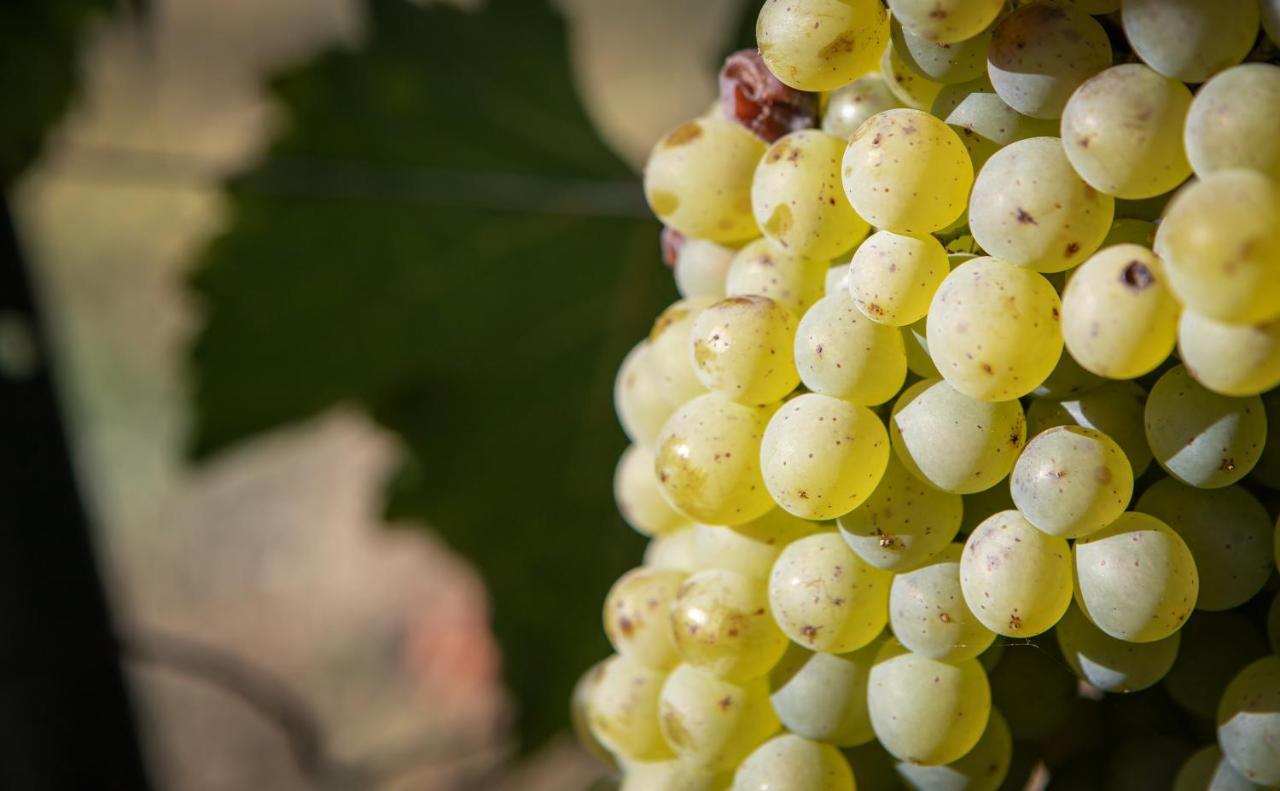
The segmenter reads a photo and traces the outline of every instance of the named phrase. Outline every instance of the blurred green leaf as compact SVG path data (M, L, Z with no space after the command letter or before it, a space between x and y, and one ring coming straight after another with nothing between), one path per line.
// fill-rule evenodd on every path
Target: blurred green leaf
M574 92L563 21L540 0L492 0L479 13L393 0L370 0L367 39L358 51L332 51L274 82L286 122L262 164L229 184L228 230L209 246L193 282L207 319L191 354L197 384L194 453L202 457L268 429L304 419L338 402L356 402L403 439L409 460L390 483L389 516L422 518L478 565L489 587L508 682L520 703L523 744L529 749L566 723L570 686L589 664L609 652L599 624L602 599L614 577L639 560L641 542L618 518L611 497L612 469L625 441L612 416L611 382L620 359L674 294L635 176L598 137Z

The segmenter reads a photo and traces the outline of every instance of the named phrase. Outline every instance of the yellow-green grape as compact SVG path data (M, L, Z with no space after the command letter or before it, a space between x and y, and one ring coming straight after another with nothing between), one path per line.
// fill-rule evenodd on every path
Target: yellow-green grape
M1083 368L1065 348L1057 365L1047 378L1029 394L1039 399L1065 399L1082 394L1102 385L1107 380Z
M1000 788L1009 771L1013 755L1013 742L1009 726L999 711L993 708L983 733L976 745L962 757L948 764L929 766L903 762L897 764L897 772L909 788L921 791L995 791Z
M973 181L971 161L957 134L943 122L925 112L904 108L884 111L867 120L852 136L844 156L842 174L845 191L856 212L878 228L904 234L924 234L945 228L963 213Z
M604 746L616 755L632 760L657 760L672 756L660 730L658 719L659 697L666 675L664 671L656 670L623 656L615 655L598 666L598 675L592 680L586 704L587 720L592 733Z
M1105 692L1132 692L1148 688L1159 682L1170 670L1178 653L1180 633L1176 632L1160 640L1142 643L1119 640L1106 634L1097 627L1073 605L1059 622L1054 631L1064 657L1078 678Z
M986 93L993 94L994 90L985 72L974 79L959 83L944 85L929 110L932 115L944 119L969 96L976 93Z
M667 533L686 523L686 519L672 508L662 496L654 471L654 454L643 446L631 445L623 454L616 468L613 482L615 501L624 520L640 534L650 536Z
M1180 306L1168 288L1164 267L1150 249L1134 244L1121 244L1101 249L1073 273L1062 297L1062 330L1067 351L1086 369L1098 375L1118 379L1134 378L1154 370L1172 351L1176 341Z
M743 761L734 776L732 791L773 791L784 788L794 791L854 791L854 779L849 763L835 747L792 734L782 734L764 743Z
M1015 739L1028 742L1041 741L1056 732L1070 717L1077 700L1078 682L1054 648L1051 641L1044 639L1036 641L1020 641L1003 644L1003 651L990 677L993 706L1004 715Z
M960 495L940 490L926 483L910 472L894 453L890 458L883 478L865 503L837 520L838 527L847 544L862 560L880 569L897 572L919 566L946 548L958 531L962 516L962 500Z
M1280 385L1280 319L1261 324L1235 324L1217 321L1190 310L1182 311L1178 326L1178 349L1181 360L1195 379L1210 390L1224 395L1237 396L1257 395Z
M1026 395L1042 383L1055 368L1063 348L1060 327L1061 302L1052 285L1041 274L990 256L964 262L947 276L934 295L928 318L928 345L931 358L948 383L967 396L984 401L1005 401Z
M1246 778L1255 784L1269 786L1280 784L1280 702L1280 656L1270 656L1258 660L1243 669L1226 688L1217 713L1218 741L1228 761Z
M970 229L981 248L991 255L1009 262L1047 273L1067 270L1084 261L1098 248L1110 229L1114 211L1114 198L1096 190L1079 177L1069 162L1058 137L1035 137L1014 142L992 155L983 166L974 184L969 213Z
M942 490L958 494L967 494L993 487L1009 473L1025 442L1026 426L1021 404L1016 400L1000 402L978 401L961 393L944 380L922 380L905 389L895 404L889 422L892 445L898 459L918 478Z
M874 659L885 638L882 634L862 648L845 654L811 652L794 642L770 674L771 702L785 729L807 738L843 746L863 744L874 739L867 708L867 680Z
M759 579L765 579L783 548L793 541L816 532L821 526L791 515L779 508L774 508L762 516L744 524L732 527L701 525L694 526L695 543L699 567L725 569Z
M828 266L827 262L799 257L782 250L767 239L759 239L745 246L735 255L728 272L726 282L726 295L731 296L760 296L767 297L786 307L799 317L824 295L826 274Z
M1172 292L1186 307L1215 320L1238 323L1262 323L1280 317L1280 235L1274 231L1280 224L1280 190L1270 179L1254 170L1218 170L1178 192L1172 199L1157 230L1154 249L1164 263Z
M841 163L846 143L843 139L812 128L788 134L774 142L756 168L751 195L754 214L763 233L778 246L794 255L818 259L829 259L850 249L868 233L868 223L857 215L842 194Z
M1187 156L1197 175L1204 176L1218 170L1241 168L1254 170L1280 180L1280 118L1273 109L1280 105L1280 67L1265 63L1246 63L1219 73L1202 86L1191 103L1184 131L1184 139Z
M1118 639L1133 642L1151 642L1165 638L1179 629L1195 607L1199 586L1196 564L1187 545L1177 533L1155 517L1142 513L1128 511L1106 528L1076 541L1074 548L1077 585L1074 600L1087 617L1106 634Z
M901 103L890 89L884 77L871 71L847 85L832 91L828 98L820 127L824 132L847 140L866 119L885 110L901 107Z
M766 297L754 296L726 297L702 311L693 323L690 335L690 355L694 372L701 384L727 398L746 404L761 404L779 400L791 392L799 382L793 355L796 319L788 309Z
M892 93L906 107L927 112L943 87L942 83L930 79L911 67L900 55L895 45L891 43L884 51L880 59L879 69Z
M760 53L771 72L786 85L805 91L825 91L840 87L872 70L889 39L888 15L878 0L767 0L761 9L756 23L756 38Z
M896 329L871 321L857 309L843 291L825 297L812 306L800 321L795 337L794 359L801 380L811 391L863 405L879 404L893 397L901 387L906 377L907 359L903 339Z
M680 584L670 607L670 627L676 650L684 662L731 681L743 681L764 675L785 652L787 640L768 612L768 598L764 581L723 569L705 569L691 575Z
M891 639L881 647L871 671L868 686L868 706L873 727L880 743L900 761L925 765L945 764L961 758L977 744L985 729L991 709L991 692L985 671L975 659L952 662L939 661L910 652L896 640Z
M847 283L848 263L832 266L827 270L825 282L824 295L828 296L843 293L847 288Z
M1118 218L1113 223L1111 228L1101 246L1103 248L1124 244L1135 244L1150 249L1154 243L1155 231L1155 224L1144 219Z
M850 550L838 533L831 531L800 539L787 546L774 564L768 584L768 596L773 615L782 631L795 642L811 650L832 653L845 653L866 646L882 631L887 621L887 603L892 575L865 563Z
M899 573L893 578L889 602L890 624L895 637L910 651L933 659L955 661L973 658L985 651L995 639L995 634L980 622L965 603L960 583L960 564L963 545L951 544L924 565L912 570Z
M617 791L725 791L730 781L731 773L725 770L713 770L694 761L672 759L658 762L629 762Z
M1020 113L1037 118L1051 119L1059 117L1072 92L1088 78L1111 65L1112 51L1105 30L1095 19L1070 7L1044 2L1034 2L1023 6L1002 19L995 27L988 56L988 74L996 91L1005 102Z
M766 429L760 451L760 463L767 492L779 506L798 517L816 520L831 519L849 512L865 501L879 482L887 463L889 440L882 421L868 409L837 398L809 392L790 400L775 412Z
M588 708L591 695L603 676L606 659L596 663L587 670L575 684L570 696L570 723L574 736L581 746L594 757L611 766L616 765L616 760L612 753L599 741L591 730L590 717Z
M700 383L690 359L689 350L690 338L694 324L700 313L715 302L707 297L677 301L662 312L655 321L649 335L649 349L645 359L661 390L671 404L678 406L698 395L706 392L706 387Z
M1192 102L1191 93L1183 83L1163 76L1142 64L1130 63L1112 67L1088 79L1075 90L1064 108L1061 123L1061 135L1067 158L1083 179L1098 190L1121 198L1136 199L1160 195L1174 188L1190 175L1191 167L1183 147L1182 128Z
M1143 415L1148 393L1132 381L1108 382L1075 397L1059 401L1032 399L1027 412L1028 435L1034 436L1053 426L1076 425L1097 430L1108 436L1123 449L1136 479L1146 471L1152 458L1143 427Z
M696 546L694 525L685 525L670 532L656 536L646 546L643 558L643 565L649 568L674 570L686 572L693 572L702 568Z
M889 0L889 6L893 15L905 28L923 39L943 44L957 43L981 34L997 17L1004 5L1001 0Z
M891 45L901 61L911 70L937 83L952 84L967 82L984 76L986 69L986 57L991 38L991 28L985 29L976 35L963 41L952 44L942 44L916 35L903 27L899 19L893 18L891 22ZM919 109L931 109L927 106Z
M648 363L650 352L649 344L645 341L638 344L629 351L619 368L614 384L614 403L619 422L630 440L640 446L652 447L661 427L678 405L668 399L664 385Z
M1202 488L1217 488L1235 483L1246 475L1260 457L1267 436L1267 423L1263 406L1259 397L1235 398L1217 394L1196 383L1184 366L1177 366L1165 373L1152 388L1145 407L1144 425L1149 445L1155 459L1170 475L1187 484Z
M1059 426L1032 437L1017 462L1011 476L1011 493L1017 508L1030 523L1047 534L1067 538L1079 538L1104 527L1126 510L1133 493L1134 478L1128 460L1120 446L1104 434L1093 429L1076 426Z
M1199 0L1124 0L1121 18L1125 34L1134 51L1144 62L1163 75L1188 83L1201 83L1216 73L1241 62L1253 46L1259 27L1258 3L1253 0L1220 0L1210 3Z
M615 582L606 598L604 608L604 628L609 641L618 653L645 666L660 670L669 670L679 662L672 636L669 611L677 591L687 575L679 571L640 567L627 572Z
M704 297L716 299L724 297L728 269L736 251L731 248L707 240L690 238L685 240L678 253L673 268L674 277L678 292L685 299Z
M875 322L896 327L908 325L925 317L934 293L950 271L947 253L934 236L908 236L880 230L864 241L853 255L848 274L848 289L854 303L862 313Z
M1181 641L1178 656L1164 681L1164 687L1176 703L1198 717L1208 719L1215 718L1218 703L1228 683L1244 666L1268 653L1267 643L1251 621L1238 612L1196 612L1180 631Z
M1204 747L1187 759L1176 776L1173 791L1255 791L1258 786L1242 776L1229 761L1225 759L1218 745L1214 744Z
M750 190L755 167L765 152L765 144L745 127L725 118L710 117L687 122L664 136L651 152L644 171L644 191L650 208L662 222L685 235L723 243L741 242L758 236L760 232L751 211Z
M776 406L745 406L710 393L694 399L681 406L664 425L658 437L654 469L663 495L678 511L699 522L726 525L741 524L761 516L773 506L762 476L760 465L760 447L765 428Z
M1243 487L1233 486L1210 490L1189 487L1169 477L1152 484L1137 502L1135 509L1158 518L1175 530L1188 546L1198 571L1200 588L1196 608L1204 610L1225 610L1241 605L1261 590L1275 567L1269 552L1273 539L1273 523L1263 505Z
M960 582L966 604L982 624L995 633L1010 637L1030 637L1046 631L1057 622L1070 604L1073 586L1070 549L1065 540L1038 530L1017 511L1004 511L994 515L979 525L967 539L960 562Z
M686 664L678 666L668 676L659 696L659 720L662 736L679 757L692 764L700 764L714 770L729 770L778 729L779 722L770 705L766 680L759 678L740 684L730 682Z
M996 94L988 81L960 98L944 116L947 123L958 132L970 155L976 174L994 153L1004 146L1023 139L1056 135L1059 127L1053 120L1038 119L1023 115L1010 107Z
M940 379L941 376L928 352L927 337L927 319L922 319L910 325L900 328L905 350L908 370L920 378Z

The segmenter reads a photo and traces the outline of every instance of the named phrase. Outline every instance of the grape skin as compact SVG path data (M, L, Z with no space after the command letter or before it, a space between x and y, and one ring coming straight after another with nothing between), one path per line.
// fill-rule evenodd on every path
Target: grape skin
M814 91L832 90L846 84L873 69L889 38L889 18L879 0L766 0L757 18L756 37L761 55L771 72L785 84L801 90Z
M893 48L904 65L916 73L938 83L949 84L966 82L985 76L987 51L991 41L991 28L986 28L975 36L953 44L942 44L920 37L904 28L900 20L894 17L891 21L891 39ZM919 109L930 109L926 106Z
M658 316L650 332L648 350L645 358L651 374L665 397L673 407L678 407L696 396L705 393L707 389L699 380L689 355L689 343L694 324L704 310L715 302L705 297L675 302Z
M940 243L932 236L907 236L880 230L864 241L853 255L848 272L848 291L854 303L863 314L875 322L897 327L911 324L925 317L934 294L950 271L947 254Z
M917 69L913 68L903 59L896 44L892 42L882 53L879 69L892 93L905 107L917 110L927 111L943 88L943 84L930 79Z
M1213 3L1204 3L1199 0L1124 0L1120 11L1125 34L1136 54L1156 71L1168 77L1191 83L1203 82L1213 74L1240 62L1250 50L1257 34L1259 21L1258 6L1255 0L1217 0Z
M996 19L1003 7L1001 0L889 0L889 6L895 19L900 20L905 29L926 40L943 44L950 44L964 41L980 34Z
M1131 381L1111 381L1072 398L1056 401L1048 399L1033 399L1027 411L1027 433L1034 436L1051 427L1063 425L1077 425L1096 430L1110 437L1124 450L1136 479L1146 471L1153 457L1143 428L1143 418L1147 394L1140 385Z
M1257 325L1224 323L1201 315L1191 310L1184 310L1178 322L1178 348L1181 359L1195 379L1210 390L1220 394L1239 397L1257 395L1280 385L1280 319Z
M694 525L694 542L699 568L716 568L725 569L759 579L767 578L773 564L784 547L793 541L816 532L820 525L796 517L779 508L773 508L762 516L749 522L731 527L712 525Z
M836 748L792 734L782 734L764 743L745 759L735 774L731 791L772 791L783 787L797 791L854 791L854 779L849 763Z
M652 447L662 426L678 405L670 402L662 386L648 364L649 346L645 340L630 349L619 367L613 390L615 412L626 436L638 446Z
M665 671L675 666L679 661L670 626L669 609L687 575L678 571L640 567L627 572L614 583L605 600L603 615L605 633L617 653L650 668Z
M1113 638L1095 626L1074 604L1055 627L1055 635L1062 653L1077 677L1106 692L1132 692L1148 688L1157 683L1170 671L1178 652L1181 634L1176 632L1160 640L1144 643L1129 642Z
M1218 709L1218 741L1228 761L1248 780L1259 785L1280 785L1280 751L1275 748L1280 742L1280 657L1270 656L1258 660L1243 669L1226 688Z
M769 703L767 684L762 677L737 685L688 665L680 665L669 674L661 689L658 705L660 732L676 755L690 763L703 765L713 770L730 770L779 727L779 722Z
M993 643L996 636L980 622L967 606L960 586L960 563L963 545L951 544L926 564L913 570L900 573L893 578L889 602L890 624L896 638L910 651L932 659L958 661L977 657Z
M676 529L671 532L654 537L646 547L643 559L644 567L690 572L699 570L704 567L698 556L694 526L690 524Z
M1274 179L1280 179L1280 119L1273 109L1280 104L1280 67L1262 63L1248 63L1225 70L1214 76L1199 89L1191 103L1184 130L1184 142L1188 158L1197 175L1203 177L1214 171L1238 168L1252 169L1268 175Z
M917 567L947 547L958 531L963 513L962 499L959 495L937 489L917 477L893 454L889 459L883 478L865 503L837 520L839 531L846 543L864 562L881 569L898 572Z
M1073 426L1054 427L1032 438L1018 459L1011 476L1011 493L1018 510L1036 527L1047 534L1064 538L1078 538L1103 528L1125 511L1133 492L1133 475L1122 449L1107 436L1092 429Z
M653 669L616 654L599 665L596 676L588 681L587 719L592 732L599 742L615 754L633 760L659 760L672 755L659 730L658 715L658 697L666 676L663 671Z
M686 239L679 251L673 269L676 286L682 298L688 299L702 297L717 299L724 297L727 272L736 250L704 239Z
M761 238L746 245L734 256L727 273L725 292L727 296L760 296L769 298L788 308L798 318L824 295L827 263L794 255L779 248L769 240Z
M669 621L675 649L685 663L730 681L742 682L764 675L786 651L787 640L768 611L768 595L763 581L723 569L713 568L693 573L679 585L669 609Z
M770 673L771 702L784 727L804 737L847 747L867 743L874 739L867 708L867 682L874 659L886 637L883 633L862 648L843 654L812 652L794 643Z
M1039 531L1017 511L1004 511L994 515L978 526L966 541L960 564L960 582L966 604L982 624L995 633L1010 637L1029 637L1045 632L1057 622L1070 604L1072 595L1072 575L1070 549L1065 540Z
M846 86L836 89L829 94L821 126L824 132L847 140L863 122L877 113L902 106L881 75L873 72L864 75Z
M907 373L907 360L904 342L897 329L871 321L855 307L844 293L833 293L818 301L803 315L795 335L793 356L800 380L813 392L868 406L882 403L893 397L901 388Z
M792 391L799 382L793 355L796 321L790 311L767 297L753 296L728 297L709 306L695 318L690 331L689 353L694 372L702 385L728 398L746 404L760 404L778 401Z
M630 526L642 535L650 536L668 533L687 523L686 519L672 508L663 497L654 474L654 456L649 449L636 445L630 445L624 452L615 470L614 481L614 493L619 512Z
M1009 726L999 711L992 709L986 728L976 745L962 757L950 763L936 766L925 766L904 762L897 764L896 770L910 788L931 791L994 791L1000 787L1008 773L1013 755L1013 742Z
M1023 5L996 24L988 58L988 74L996 91L1005 102L1020 113L1036 118L1051 119L1059 117L1071 93L1086 79L1111 65L1112 51L1105 32L1098 22L1074 9L1055 4L1037 2Z

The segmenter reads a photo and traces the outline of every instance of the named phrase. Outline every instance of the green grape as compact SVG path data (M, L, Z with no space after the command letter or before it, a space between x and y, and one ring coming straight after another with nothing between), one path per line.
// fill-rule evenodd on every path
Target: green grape
M979 172L988 159L1003 146L1028 138L1057 135L1058 125L1050 120L1032 118L1021 114L1004 102L995 92L987 80L962 97L958 97L953 106L940 116L958 132L971 157L975 173ZM935 101L934 111L941 109Z
M1144 513L1126 512L1105 528L1075 542L1076 602L1087 617L1106 634L1121 640L1144 643L1159 640L1177 631L1195 607L1199 586L1196 565L1189 549L1178 533L1156 518Z
M1124 512L1133 494L1133 473L1121 447L1104 434L1093 429L1076 426L1058 426L1033 437L1017 461L1011 476L1011 494L1017 508L1030 523L1049 535L1072 539L1087 535L1106 526Z
M907 387L894 405L889 424L893 448L899 460L916 476L939 489L958 494L969 494L994 486L1008 474L1024 444L1026 435L1025 419L1020 403L1014 400L1000 402L978 401L963 394L945 381L924 380Z
M1057 622L1070 604L1072 593L1072 577L1070 549L1064 539L1039 531L1017 511L1004 511L990 517L976 528L966 541L960 563L960 582L965 602L980 622L995 633L1010 637L1029 637L1045 632Z
M905 29L896 17L891 22L891 35L892 47L902 62L911 70L937 83L952 84L967 82L985 76L986 58L991 39L991 31L989 27L972 37L960 42L945 44L923 38ZM931 109L927 106L919 109Z
M1196 612L1180 631L1181 643L1177 658L1164 681L1164 687L1175 702L1199 718L1212 719L1216 716L1218 702L1231 679L1246 665L1267 653L1267 642L1249 620L1236 612Z
M786 650L786 639L768 612L768 596L764 581L723 569L707 569L692 574L680 584L669 609L670 628L676 650L684 662L730 681L743 681L765 675Z
M627 572L614 583L605 600L603 615L605 633L617 653L643 665L658 670L669 670L679 662L670 625L669 610L677 592L687 575L681 571L641 567Z
M716 299L724 298L727 273L736 250L707 240L690 238L685 240L677 255L673 270L677 290L683 298L690 299L702 297Z
M1013 755L1013 743L1009 726L999 711L993 708L983 733L976 745L961 758L944 765L926 766L902 762L897 765L897 771L908 788L918 791L995 791L1000 788L1008 773Z
M667 533L686 523L686 519L674 510L662 496L654 472L654 457L649 449L632 444L622 455L615 470L613 482L615 499L620 513L628 524L642 535L651 536Z
M883 478L867 501L849 513L838 518L837 525L846 543L865 562L882 570L898 572L917 567L945 549L956 535L962 518L962 497L934 488L910 472L894 453L890 458Z
M863 122L877 113L902 106L882 76L875 72L870 72L847 85L832 91L828 98L821 124L822 131L847 140Z
M843 159L842 177L846 194L857 213L878 228L904 234L925 234L948 226L963 213L973 181L972 164L958 135L943 122L925 112L906 108L886 110L868 119L852 136Z
M966 536L988 518L1002 511L1015 510L1015 506L1008 486L994 486L983 491L964 495L962 499L964 512L960 532Z
M779 728L779 722L769 703L767 683L762 677L737 685L689 665L680 665L669 674L659 696L659 723L662 735L678 757L714 770L730 770Z
M766 0L757 18L756 38L761 56L772 73L786 85L805 91L825 91L840 87L872 70L889 37L888 15L878 0Z
M852 767L857 791L900 791L901 785L895 768L896 760L875 739L855 748L843 750Z
M904 344L908 370L917 376L930 379L940 379L941 375L934 364L928 352L927 339L927 324L926 319L921 319L911 325L900 328Z
M985 672L977 661L943 662L911 653L892 638L882 646L871 669L868 686L868 707L873 728L881 745L900 761L926 765L946 764L961 758L977 744L985 729L991 709L991 691Z
M1135 244L1150 249L1154 243L1156 229L1154 223L1143 219L1119 218L1113 222L1111 229L1101 245L1104 249L1114 245L1129 244Z
M1280 657L1272 655L1258 660L1243 669L1226 688L1218 709L1218 741L1228 761L1249 781L1261 785L1280 785L1280 704Z
M880 230L864 241L854 254L849 266L848 289L854 303L862 313L875 322L896 327L908 325L925 317L934 293L950 271L947 253L933 236L907 236Z
M1176 776L1173 791L1253 791L1259 787L1242 776L1223 755L1217 744L1206 746L1195 753L1184 763Z
M1272 600L1271 604L1268 610L1267 621L1267 633L1271 648L1274 653L1280 654L1280 594L1277 594ZM1277 533L1277 546L1280 547L1280 526L1278 526ZM1280 548L1277 553L1280 554Z
M971 95L978 93L994 94L994 90L985 72L974 79L959 83L944 85L929 110L931 114L939 118L946 119L952 111Z
M714 303L712 299L699 298L675 302L663 311L655 321L649 335L649 350L645 358L651 372L666 398L676 407L695 397L706 392L706 387L700 383L689 355L690 338L695 321L705 309Z
M824 532L797 540L785 548L774 565L768 582L768 599L778 626L793 641L811 650L832 653L845 653L868 645L884 628L887 621L887 604L892 574L868 565L852 552L836 532Z
M1262 589L1273 569L1272 559L1267 552L1273 541L1273 523L1263 505L1243 487L1234 486L1208 490L1189 487L1169 477L1152 484L1137 502L1135 510L1152 515L1174 529L1187 545L1195 562L1199 577L1198 609L1215 611L1233 608L1246 602Z
M1201 315L1192 310L1184 310L1178 322L1178 351L1183 364L1198 382L1216 393L1232 396L1251 396L1270 390L1280 384L1280 319L1257 325L1220 322Z
M1062 113L1061 135L1066 155L1077 172L1090 185L1105 193L1127 199L1138 199L1163 194L1174 188L1190 175L1191 167L1183 147L1182 128L1192 102L1191 93L1181 82L1163 76L1142 64L1128 63L1107 69L1085 81L1072 94Z
M693 525L686 525L667 533L656 536L647 545L643 559L644 566L650 568L692 572L702 568L695 541L696 534Z
M618 791L722 791L727 788L730 781L730 774L710 769L696 762L675 759L658 762L630 762Z
M963 547L958 544L951 544L924 565L913 570L899 573L892 580L889 603L890 625L896 638L910 651L932 659L958 661L976 657L988 648L996 636L980 622L966 604L960 585L960 566Z
M828 266L826 262L799 257L783 251L767 239L759 239L743 247L734 257L726 278L726 295L731 296L761 296L770 298L786 307L797 316L802 316L808 308L823 296Z
M1030 393L1038 399L1065 399L1085 393L1104 384L1107 380L1083 368L1065 348L1057 365L1047 378Z
M1137 383L1126 381L1106 383L1070 399L1055 401L1044 399L1032 400L1027 412L1027 434L1034 436L1053 426L1076 425L1097 430L1110 437L1124 450L1136 479L1149 467L1152 457L1143 428L1143 418L1147 394Z
M588 682L590 686L586 706L587 719L591 732L599 742L616 755L633 760L655 760L669 757L671 753L659 729L658 712L659 693L666 677L665 672L647 667L623 656L614 655L598 665L598 674Z
M1280 224L1280 189L1267 177L1253 170L1216 171L1178 192L1171 201L1157 231L1154 249L1164 263L1172 291L1187 308L1220 321L1240 323L1261 323L1280 317L1280 235L1274 232Z
M988 57L988 74L997 93L1010 106L1022 114L1037 118L1049 119L1058 118L1073 91L1088 78L1111 65L1112 51L1104 29L1091 17L1072 8L1057 4L1037 2L1022 6L1001 20L995 27Z
M825 282L824 295L829 296L842 293L847 289L847 285L848 263L832 266L827 270Z
M1159 682L1170 670L1178 653L1180 634L1176 632L1160 640L1143 643L1128 642L1111 637L1098 629L1077 607L1072 606L1059 622L1054 631L1064 657L1078 678L1105 692L1131 692L1147 688Z
M1250 474L1249 479L1274 490L1280 490L1280 432L1271 432L1260 457ZM1261 395L1267 426L1280 424L1280 390L1273 390Z
M770 674L771 702L785 729L807 738L843 746L863 744L874 739L867 708L867 680L875 657L885 638L880 636L856 651L843 654L811 652L794 642Z
M801 318L795 337L794 360L801 380L810 391L864 405L880 404L893 397L903 385L907 369L907 358L902 336L895 328L872 321L859 311L845 293L832 293L815 303Z
M928 78L912 67L903 59L895 45L891 43L883 52L879 65L879 70L891 92L905 107L922 111L928 111L944 85Z
M732 527L701 525L694 526L695 545L699 568L716 568L725 569L759 579L765 579L783 548L793 541L816 532L820 528L816 524L796 517L778 508L773 508L762 516L744 524Z
M782 734L764 743L743 761L734 777L732 791L773 791L784 788L794 791L854 791L854 778L849 764L840 751L831 745L809 740L793 734Z
M1005 644L1002 655L990 678L993 706L1005 716L1014 738L1020 741L1041 741L1059 730L1071 715L1077 699L1077 681L1049 642L1024 641Z
M1044 381L1055 368L1063 347L1059 323L1061 303L1051 284L1039 273L995 258L985 257L968 261L951 272L936 291L929 311L928 340L930 355L948 383L967 396L984 401L1007 401L1027 394Z
M609 766L613 766L617 763L612 753L599 741L591 730L589 708L591 695L603 677L607 658L592 665L576 682L570 696L570 723L574 736L580 745L594 757ZM868 720L868 732L870 728Z
M1187 156L1197 175L1204 177L1213 171L1237 168L1251 169L1265 174L1274 179L1280 179L1280 119L1273 109L1280 105L1280 67L1265 63L1247 63L1219 73L1201 87L1192 102L1186 120L1184 139Z
M1058 137L1036 137L1017 141L1006 146L987 160L974 183L969 212L970 228L975 239L988 254L1012 263L1046 273L1065 271L1084 261L1098 248L1111 227L1114 211L1114 198L1096 190L1075 173Z
M712 524L731 525L744 523L764 514L774 505L764 484L760 464L760 451L763 434L776 405L756 407L741 405L709 392L682 405L664 425L658 437L655 458L655 470L663 495L677 510L695 520Z
M812 128L788 134L774 142L756 168L751 191L752 206L756 220L766 236L781 248L802 258L829 259L853 247L867 234L868 225L842 197L841 163L846 143L843 139Z
M652 447L661 427L678 405L668 400L662 384L648 363L650 348L648 342L640 342L629 351L620 366L614 382L614 403L619 422L628 438L638 446Z
M1171 475L1184 483L1202 488L1218 488L1232 484L1244 477L1258 460L1266 440L1267 426L1263 405L1258 397L1234 398L1214 393L1194 381L1185 366L1177 366L1164 373L1152 389L1145 406L1144 427L1154 458Z
M687 122L664 136L650 153L644 172L644 191L650 208L663 223L685 235L723 243L741 242L758 236L760 232L751 213L750 198L752 177L757 164L765 152L765 144L745 127L725 118L709 117Z
M1241 62L1253 46L1258 31L1259 15L1256 0L1221 0L1209 4L1200 0L1124 0L1121 18L1125 34L1134 51L1144 62L1163 75L1185 82L1196 83L1203 82L1215 73Z
M867 408L825 395L810 392L790 400L775 412L764 432L759 458L768 495L786 511L806 519L831 519L853 510L871 494L885 471L889 449L889 439L879 418Z
M981 34L997 18L1003 7L1002 0L889 0L889 6L894 17L911 33L923 39L941 44L957 43Z
M746 404L761 404L779 400L790 393L799 383L793 356L797 320L788 309L766 297L754 296L736 296L726 298L708 307L699 314L691 327L689 351L694 372L703 386L727 398Z

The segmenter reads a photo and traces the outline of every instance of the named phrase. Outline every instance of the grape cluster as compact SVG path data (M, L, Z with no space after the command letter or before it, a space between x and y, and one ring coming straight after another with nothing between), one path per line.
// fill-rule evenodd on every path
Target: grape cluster
M621 364L613 397L630 445L617 467L614 492L625 520L651 540L643 562L616 582L604 605L604 627L616 653L585 674L573 701L581 738L617 766L623 789L995 789L1037 772L1066 787L1217 789L1280 786L1280 597L1273 601L1280 532L1265 504L1280 501L1280 439L1267 436L1280 408L1280 67L1274 65L1280 10L1276 0L887 0L766 0L757 20L758 50L735 53L721 74L722 103L664 136L649 155L643 184L681 295ZM1188 737L1214 742L1193 755Z

